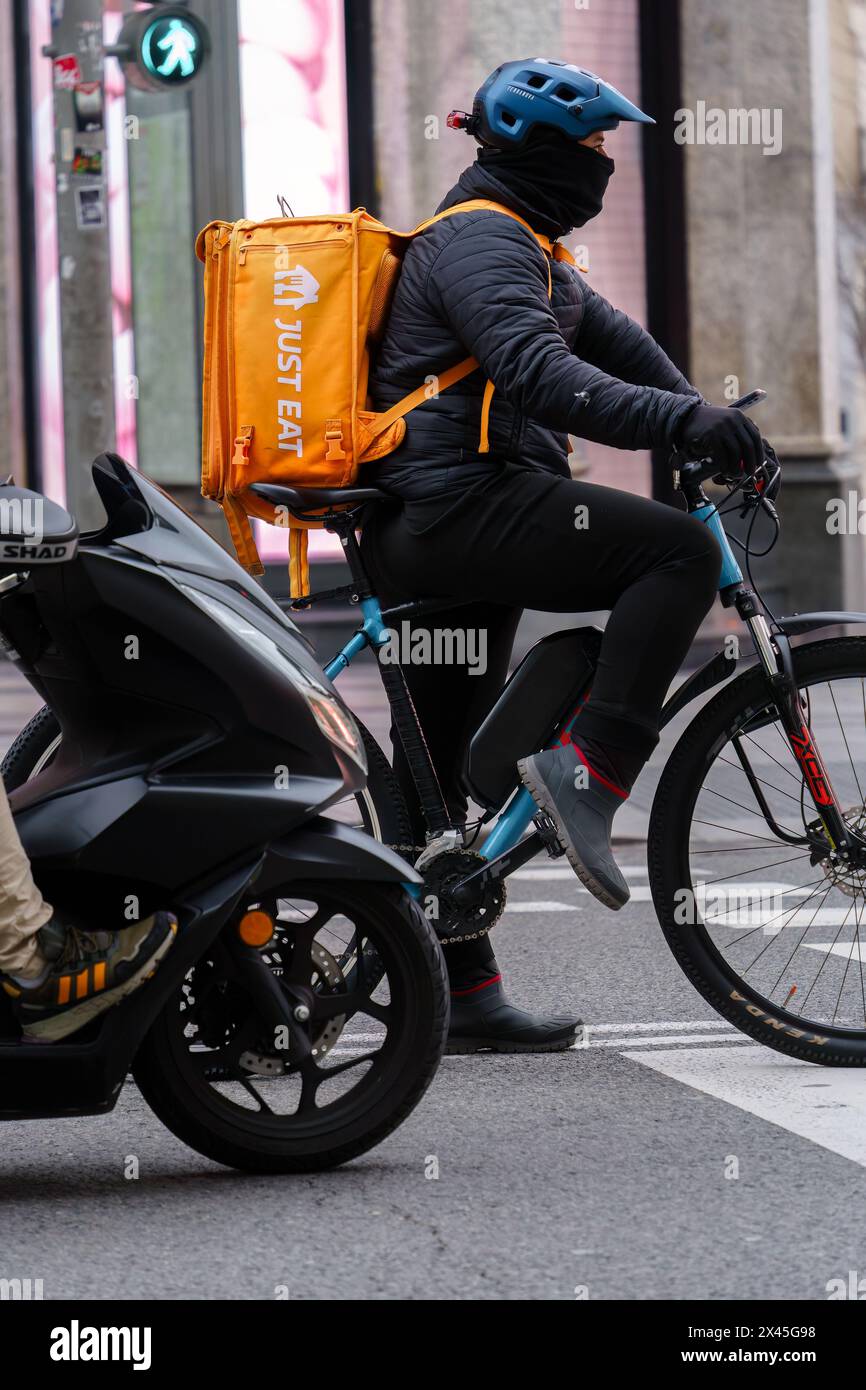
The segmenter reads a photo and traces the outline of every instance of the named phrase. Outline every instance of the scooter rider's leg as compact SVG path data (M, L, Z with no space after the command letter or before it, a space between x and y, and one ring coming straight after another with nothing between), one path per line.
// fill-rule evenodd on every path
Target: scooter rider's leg
M15 827L5 788L0 779L0 972L14 973L31 978L39 975L48 963L39 946L38 932L52 917L52 907L45 902L34 881L29 862Z
M11 999L25 1036L51 1042L70 1035L139 986L154 970L174 940L176 921L169 913L158 913L116 932L86 929L65 921L44 899L36 886L27 857L15 827L5 789L0 780L0 973L5 994Z

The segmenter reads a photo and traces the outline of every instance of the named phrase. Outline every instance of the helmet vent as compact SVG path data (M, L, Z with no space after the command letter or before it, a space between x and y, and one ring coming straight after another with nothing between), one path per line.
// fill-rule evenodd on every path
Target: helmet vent
M528 73L524 79L527 86L534 89L541 89L545 87L550 80L546 75L539 73Z
M517 125L517 119L514 114L506 109L501 112L501 119L502 123L510 127Z
M571 102L577 99L578 95L577 90L566 84L560 84L552 93L553 97L565 102Z

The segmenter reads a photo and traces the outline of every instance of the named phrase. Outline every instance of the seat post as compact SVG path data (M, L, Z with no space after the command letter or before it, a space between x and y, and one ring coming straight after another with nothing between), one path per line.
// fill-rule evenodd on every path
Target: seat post
M334 513L327 521L326 528L339 536L349 570L359 598L371 597L373 591L370 578L365 568L356 536L357 514L353 512Z
M404 673L399 664L384 664L376 651L379 672L392 714L393 725L404 751L426 824L428 841L453 832L455 828L450 817ZM375 597L370 578L364 565L356 535L357 512L331 513L326 524L327 528L339 536L359 601Z

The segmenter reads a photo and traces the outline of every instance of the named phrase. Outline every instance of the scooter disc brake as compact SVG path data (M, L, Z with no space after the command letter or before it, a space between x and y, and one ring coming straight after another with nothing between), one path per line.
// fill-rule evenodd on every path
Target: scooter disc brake
M309 955L314 968L312 975L312 985L315 992L317 980L329 990L338 989L345 981L339 964L332 954L318 942L314 942ZM250 1075L269 1076L279 1076L285 1074L287 1061L291 1066L291 1052L284 1054L261 1053L249 1050L241 1054L238 1060L239 1067ZM313 1040L314 1055L321 1056L330 1051L336 1044L345 1026L346 1017L341 1015L327 1020L322 1030ZM276 936L278 945L291 948L291 934L280 930L278 925ZM275 965L273 973L280 973L282 967ZM279 949L274 954L279 957Z

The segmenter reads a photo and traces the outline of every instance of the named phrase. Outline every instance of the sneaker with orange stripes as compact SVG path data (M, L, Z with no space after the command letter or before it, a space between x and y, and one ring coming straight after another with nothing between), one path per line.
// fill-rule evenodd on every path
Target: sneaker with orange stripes
M53 918L36 933L39 946L48 963L42 974L33 980L6 974L1 981L5 992L11 998L25 1038L53 1042L80 1030L91 1020L127 996L152 975L174 941L178 922L170 913L160 912L116 933L100 930L86 930L62 924Z

